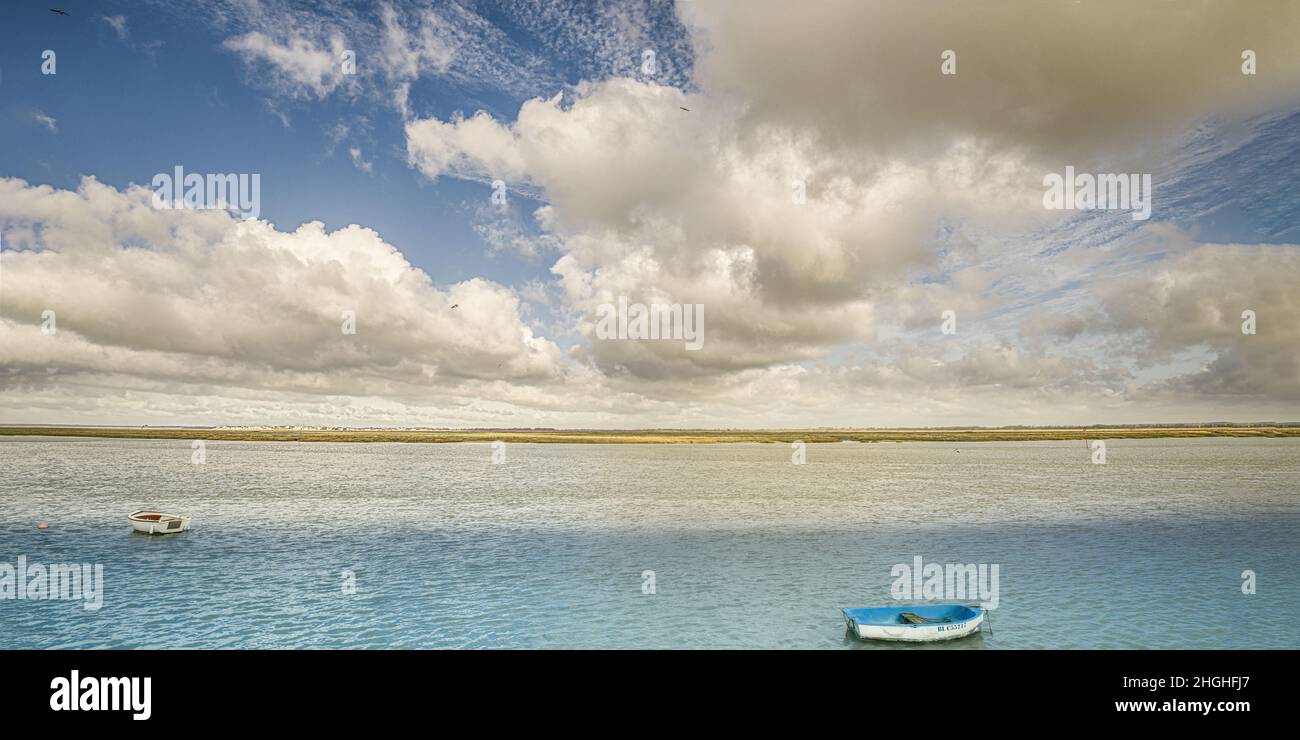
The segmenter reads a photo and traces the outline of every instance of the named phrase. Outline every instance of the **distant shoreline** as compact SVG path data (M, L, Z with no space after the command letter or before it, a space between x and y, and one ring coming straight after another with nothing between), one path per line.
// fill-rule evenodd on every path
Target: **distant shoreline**
M296 429L262 428L0 426L0 436L39 436L128 439L307 442L395 442L428 443L488 442L595 444L661 444L784 443L799 441L810 443L931 441L935 442L1052 441L1103 439L1201 438L1218 437L1260 438L1300 437L1300 426L1145 426L900 429L660 430L425 430Z

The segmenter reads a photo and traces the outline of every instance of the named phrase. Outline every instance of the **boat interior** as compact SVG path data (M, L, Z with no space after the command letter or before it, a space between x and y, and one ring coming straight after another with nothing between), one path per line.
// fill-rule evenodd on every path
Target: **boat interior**
M141 521L167 521L181 518L179 517L153 512L137 512L130 515L130 519Z
M978 616L979 612L970 607L962 605L912 605L904 607L891 607L848 609L844 610L845 616L861 624L878 625L917 625L959 622Z

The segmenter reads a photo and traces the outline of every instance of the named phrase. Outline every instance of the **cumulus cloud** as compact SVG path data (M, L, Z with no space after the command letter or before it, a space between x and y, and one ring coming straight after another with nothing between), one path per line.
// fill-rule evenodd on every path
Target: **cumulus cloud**
M4 300L0 302L0 391L8 421L33 421L67 413L85 420L122 423L199 416L210 422L423 423L509 425L681 423L684 418L715 425L768 393L782 393L766 418L775 421L816 409L851 424L854 414L834 410L834 399L863 395L850 379L877 378L880 393L904 394L947 377L954 397L974 386L998 384L1040 388L1058 379L1061 364L997 348L945 375L938 359L908 356L898 367L867 363L846 371L808 370L785 365L721 374L696 381L670 373L651 382L598 371L532 331L519 298L507 288L478 278L439 288L373 232L355 225L329 233L316 222L285 233L261 221L239 221L223 211L155 210L144 187L119 191L87 177L75 192L0 179L0 217L4 223ZM55 312L57 332L49 336L40 331L44 311ZM355 312L356 335L343 334L344 311Z
M570 106L555 98L525 102L513 124L479 113L466 119L415 119L406 125L409 162L427 175L518 181L540 188L550 205L544 228L565 247L553 270L566 287L570 301L591 317L596 307L625 295L632 301L704 303L709 309L709 344L703 351L680 356L668 345L592 344L597 363L648 376L674 372L721 372L818 357L838 343L870 339L875 302L892 291L907 271L932 262L929 240L937 213L971 212L978 194L1000 190L1003 177L997 169L976 172L972 162L987 159L980 150L957 145L925 168L901 163L883 164L873 176L862 176L802 136L773 132L762 148L735 136L735 109L710 110L705 99L668 87L624 78L580 86Z
M898 337L876 340L837 362L760 362L746 355L765 343L737 339L700 366L688 364L681 351L646 360L653 343L608 342L612 355L582 343L566 351L535 331L527 306L513 290L479 278L439 287L374 232L356 225L330 232L313 222L289 232L217 211L156 210L144 187L119 191L87 177L74 192L0 179L4 293L0 306L0 387L6 421L274 423L571 426L765 426L1041 423L1138 422L1248 414L1264 419L1296 406L1300 310L1292 289L1300 272L1296 246L1188 245L1156 270L1115 280L1096 290L1103 316L1083 333L1104 333L1130 344L1126 352L1090 358L1022 346L977 331L951 338L960 345ZM1214 350L1202 371L1142 385L1129 362L1150 366L1203 344ZM1258 335L1240 335L1240 312L1249 307L1259 314ZM41 332L44 311L54 311L58 331L52 336ZM355 312L356 335L343 334L344 311ZM546 288L533 284L529 301L550 302ZM1038 328L1043 333L1076 331L1060 322Z
M468 119L459 119L444 123L436 119L413 120L405 125L408 142L408 162L433 179L445 173L469 178L486 179L499 176L518 181L525 177L524 163L515 136L485 113L480 113Z
M485 386L512 379L542 386L565 382L559 349L524 325L518 298L507 288L479 278L440 288L374 232L355 225L328 233L316 222L285 233L262 221L241 221L222 211L154 210L149 190L137 187L121 192L87 178L75 192L32 186L18 179L0 179L0 219L8 224L3 261L5 290L0 312L1 387L10 391L61 384L106 385L114 375L151 380L181 394L201 388L255 389L314 395L382 396L393 401L483 395ZM56 335L41 334L41 316L47 309L56 315ZM356 334L344 333L345 311L355 317Z
M1166 363L1182 353L1201 349L1209 352L1209 360L1196 371L1175 376L1159 384L1162 390L1200 396L1251 396L1292 401L1300 400L1300 292L1300 245L1201 245L1189 244L1187 250L1142 275L1126 278L1099 288L1109 330L1134 338L1136 362L1148 365Z

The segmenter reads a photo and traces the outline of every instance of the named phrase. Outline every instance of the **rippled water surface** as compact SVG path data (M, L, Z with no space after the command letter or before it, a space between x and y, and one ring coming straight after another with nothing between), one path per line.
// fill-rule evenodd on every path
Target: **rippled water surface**
M93 612L72 601L0 600L0 647L738 647L864 649L893 646L848 641L838 609L890 603L891 568L921 555L926 562L999 564L999 598L991 634L916 649L1153 647L1300 648L1294 615L1300 604L1300 439L1112 440L1106 465L1092 465L1083 442L809 444L806 465L791 465L788 445L509 445L505 464L493 465L489 445L208 442L205 465L193 465L188 441L0 438L0 563L100 563L106 574L102 608ZM192 531L166 538L132 534L124 515L144 506L193 516ZM1242 594L1242 571L1256 571L1258 594ZM655 594L643 594L643 571L654 571ZM343 593L344 571L355 574L356 594Z

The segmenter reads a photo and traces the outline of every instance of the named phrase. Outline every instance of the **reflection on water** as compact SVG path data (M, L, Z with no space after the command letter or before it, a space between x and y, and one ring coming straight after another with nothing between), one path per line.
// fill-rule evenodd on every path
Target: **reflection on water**
M843 649L962 649L1057 647L1300 647L1300 634L1284 616L1299 608L1300 440L1232 439L1111 441L1105 465L1093 465L1080 442L1010 443L897 443L808 445L807 465L791 465L788 445L511 445L504 465L493 465L490 445L338 444L208 442L206 465L193 465L185 441L3 438L0 446L0 562L103 563L105 572L104 606L91 612L72 602L0 600L0 647L804 647ZM929 646L865 643L846 639L840 607L890 604L891 567L920 555L928 562L999 563L1000 600L990 634ZM192 532L165 537L132 534L124 515L145 506L194 517ZM1241 573L1258 572L1258 594L1241 594ZM655 594L642 593L646 570L653 571ZM356 594L343 593L348 571L355 577Z

